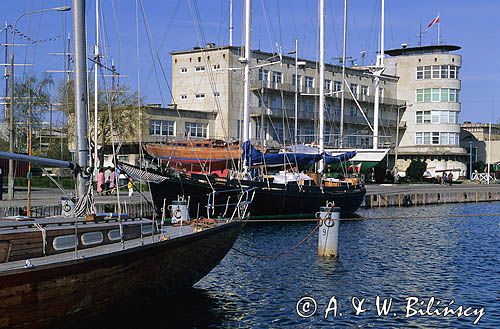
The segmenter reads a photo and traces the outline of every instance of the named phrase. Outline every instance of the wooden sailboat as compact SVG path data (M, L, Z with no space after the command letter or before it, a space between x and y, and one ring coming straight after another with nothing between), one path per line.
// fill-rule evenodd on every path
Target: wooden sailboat
M231 143L220 140L195 140L189 139L182 141L173 141L168 143L162 144L151 143L144 146L147 153L153 157L158 159L170 167L180 170L191 172L202 172L209 173L233 167L231 166L240 160L241 151L237 142Z
M161 228L154 222L141 220L127 222L120 214L115 221L86 221L82 218L52 218L19 222L14 220L0 220L0 302L0 328L49 328L70 326L75 321L101 314L111 308L138 303L167 295L184 288L190 287L214 268L231 248L243 227L243 222L236 219L234 213L229 220L214 220ZM85 0L74 0L76 95L77 104L76 108L78 163L23 156L33 163L43 163L75 169L78 176L78 189L80 200L85 200L89 173L86 117ZM236 214L244 215L244 210ZM3 156L17 157L11 154Z

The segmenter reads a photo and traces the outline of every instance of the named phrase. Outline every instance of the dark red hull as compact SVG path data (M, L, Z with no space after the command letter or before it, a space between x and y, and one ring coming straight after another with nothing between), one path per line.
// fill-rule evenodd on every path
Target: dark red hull
M98 256L50 264L28 269L8 270L0 273L0 328L49 328L67 326L84 318L97 316L118 305L140 303L147 299L162 297L184 288L190 287L206 275L222 260L237 238L243 226L243 222L235 221L194 234Z

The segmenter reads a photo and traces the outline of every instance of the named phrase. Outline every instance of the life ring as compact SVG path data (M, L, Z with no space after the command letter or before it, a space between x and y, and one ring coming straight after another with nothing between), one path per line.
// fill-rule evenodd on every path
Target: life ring
M182 211L180 209L176 209L174 212L174 216L177 220L178 219L182 218Z
M331 219L326 219L328 220L324 220L324 225L330 228L335 226L335 221Z

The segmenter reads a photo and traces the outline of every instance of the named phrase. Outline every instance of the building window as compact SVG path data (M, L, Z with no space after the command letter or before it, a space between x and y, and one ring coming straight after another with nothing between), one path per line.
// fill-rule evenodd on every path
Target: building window
M459 89L439 88L427 88L425 89L416 89L416 102L459 102L458 94L459 96Z
M214 64L213 67L214 70L216 70L220 69L220 64Z
M297 83L299 87L301 84L301 80L302 76L301 75L297 75L293 74L292 79L292 85L295 86L297 80Z
M326 91L330 91L331 89L331 80L325 79L324 82L324 88Z
M350 84L350 88L352 93L356 96L359 96L359 85L357 84Z
M259 80L262 81L268 81L269 71L261 68L259 70Z
M314 125L307 125L306 127L305 125L303 140L306 143L310 143L314 141L315 137L315 132Z
M305 79L305 87L310 88L312 88L314 85L314 78L309 76L306 76Z
M213 93L214 97L219 97L220 96L220 92L217 91Z
M364 85L361 85L360 90L360 94L363 96L368 96L369 94L369 87Z
M175 136L175 123L174 121L162 120L150 120L149 125L149 131L150 135L157 136Z
M418 124L426 123L439 124L457 124L459 120L458 119L458 112L445 110L435 110L431 111L416 111L416 118L415 122Z
M415 141L416 145L459 145L459 133L449 132L416 132L416 139Z
M342 89L342 82L340 81L334 81L334 92L340 92Z
M179 97L183 100L185 100L189 97L185 94L184 94Z
M197 66L196 68L195 66L195 71L200 72L205 71L205 67L203 66Z
M281 72L273 71L272 78L272 82L275 83L280 83L281 85L282 81L282 74Z
M203 93L196 93L195 96L196 99L201 99L205 98L205 94Z
M418 66L416 69L416 80L429 79L459 79L459 67L454 65L434 65L432 66Z
M284 132L282 123L278 123L273 125L273 131L272 135L274 140L281 141L279 142L283 141L283 136Z
M188 69L186 68L181 68L180 71L182 73L187 73L188 71Z
M416 135L416 145L422 145L423 143L423 133L421 132L417 132Z
M437 145L440 143L440 137L439 139L440 133L438 132L432 132L432 144Z
M186 136L190 137L203 138L207 138L207 130L208 126L207 124L191 122L186 122L185 125L185 130Z

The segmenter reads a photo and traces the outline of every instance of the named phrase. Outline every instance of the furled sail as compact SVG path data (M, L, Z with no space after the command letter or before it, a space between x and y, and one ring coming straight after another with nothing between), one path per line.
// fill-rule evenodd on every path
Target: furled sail
M310 167L322 159L324 159L326 165L335 163L339 163L347 161L356 155L355 151L348 152L333 156L328 154L295 152L273 153L265 154L254 148L248 141L242 144L243 153L242 156L250 167L261 166L265 166L269 167L276 166L282 166L285 164L296 165L300 168L306 168Z

